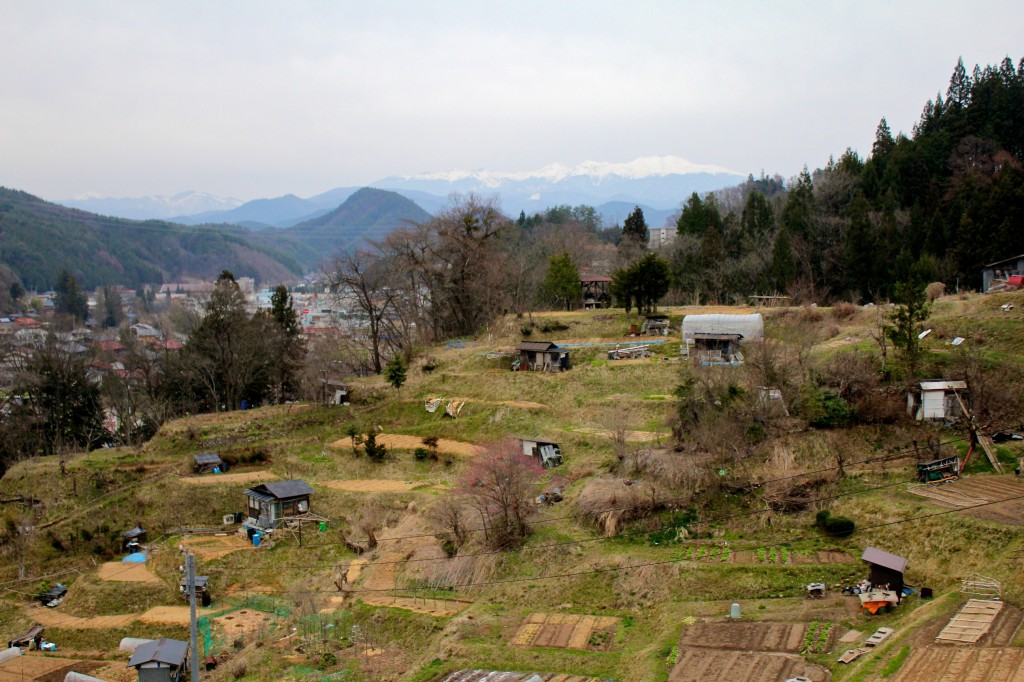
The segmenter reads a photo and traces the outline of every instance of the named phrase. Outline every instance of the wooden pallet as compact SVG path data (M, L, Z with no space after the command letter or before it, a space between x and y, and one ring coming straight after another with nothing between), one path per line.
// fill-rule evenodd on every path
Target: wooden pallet
M991 628L1003 606L1001 601L970 599L950 621L936 638L936 642L959 644L973 644L978 642Z

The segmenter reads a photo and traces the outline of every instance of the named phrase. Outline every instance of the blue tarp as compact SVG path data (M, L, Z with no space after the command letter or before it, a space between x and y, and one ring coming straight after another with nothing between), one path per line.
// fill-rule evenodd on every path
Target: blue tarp
M122 559L123 562L134 563L142 563L146 562L147 558L146 553L142 552L137 552L128 555Z

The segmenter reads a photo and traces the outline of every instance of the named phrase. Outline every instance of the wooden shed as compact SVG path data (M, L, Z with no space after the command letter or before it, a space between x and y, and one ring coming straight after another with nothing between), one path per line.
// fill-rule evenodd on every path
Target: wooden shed
M283 519L310 512L310 497L315 491L303 480L289 480L265 483L243 491L248 500L246 526L264 529L275 528L280 525Z
M683 354L687 357L693 357L703 364L742 364L743 356L740 347L741 343L764 340L763 319L760 313L746 315L712 314L688 315L684 317L682 324Z
M195 474L215 473L227 471L227 467L218 453L205 453L193 455L193 470Z
M904 573L907 563L907 559L873 547L867 547L864 552L861 559L869 564L869 581L873 587L884 588L896 592L897 596L902 595L904 584Z
M558 372L565 371L571 368L569 351L551 342L523 342L517 348L520 358L513 365L513 371L537 371Z

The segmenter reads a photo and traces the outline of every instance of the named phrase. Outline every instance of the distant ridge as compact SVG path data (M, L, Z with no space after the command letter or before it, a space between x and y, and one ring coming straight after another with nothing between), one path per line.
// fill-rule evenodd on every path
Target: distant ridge
M55 285L61 269L68 268L82 287L90 289L102 284L119 284L129 287L189 277L212 279L226 268L238 276L250 276L267 283L291 280L303 273L296 260L275 249L255 244L246 237L251 233L239 228L195 228L154 220L142 222L101 216L51 203L22 191L0 188L0 262L10 268L27 288L45 290Z

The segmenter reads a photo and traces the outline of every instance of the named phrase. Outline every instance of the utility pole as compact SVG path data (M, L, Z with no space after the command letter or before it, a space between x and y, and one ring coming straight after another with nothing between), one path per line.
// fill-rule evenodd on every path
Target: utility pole
M186 551L186 573L187 587L189 595L190 609L190 618L191 678L192 682L199 682L199 658L197 624L195 577L195 571L194 556L190 551Z

